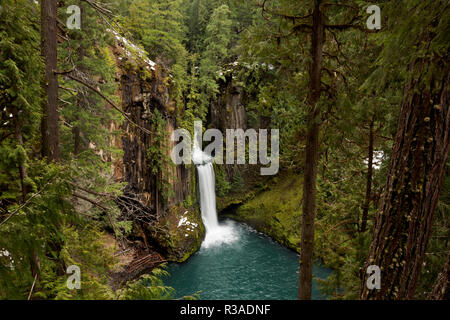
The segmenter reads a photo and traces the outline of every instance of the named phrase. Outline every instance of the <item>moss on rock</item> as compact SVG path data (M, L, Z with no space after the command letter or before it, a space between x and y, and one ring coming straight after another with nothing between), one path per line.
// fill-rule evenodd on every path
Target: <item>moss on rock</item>
M164 232L158 232L154 237L158 242L166 251L166 258L170 261L183 262L199 249L204 238L205 234L205 230L199 210L195 207L187 209L182 206L173 206L164 217L160 218L158 229L164 230Z
M278 242L287 247L299 252L300 248L300 240L301 226L300 226L302 206L301 207L302 191L302 180L301 176L293 174L286 174L281 177L275 178L269 189L258 194L239 207L235 212L224 214L231 218L248 224L257 230L269 236ZM240 199L232 200L228 199L226 203L240 203L244 200Z

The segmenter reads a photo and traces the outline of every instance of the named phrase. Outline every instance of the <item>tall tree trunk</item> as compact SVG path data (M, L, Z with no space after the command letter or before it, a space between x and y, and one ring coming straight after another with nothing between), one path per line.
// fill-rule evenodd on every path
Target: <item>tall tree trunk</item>
M307 135L304 172L303 197L301 242L298 298L303 300L307 300L311 299L314 239L314 224L316 209L316 181L319 153L319 118L320 112L317 106L321 93L321 75L323 54L324 32L324 16L320 9L320 1L316 1L313 16L312 43L311 50L312 62L310 66L309 73L310 78L308 100L309 110L307 120Z
M364 277L361 292L361 299L413 299L428 242L445 170L449 147L450 117L448 95L448 87L450 72L448 60L433 57L419 59L410 69L410 73L420 77L411 80L405 89L387 180L382 198L379 205L371 247L367 265L378 265L381 270L381 290L369 290L366 285L367 273ZM433 71L433 79L428 79Z
M58 161L60 156L59 153L59 140L58 117L58 81L56 72L57 68L57 0L41 0L41 50L45 65L45 72L43 86L44 95L42 127L42 156L45 157L50 161L54 160Z
M433 289L428 298L432 300L449 300L450 298L450 286L449 282L450 276L450 251L447 256L447 259L445 264L442 270L439 274L435 283L433 287Z
M374 131L373 133L374 125L374 115L369 125L369 139L368 162L368 166L366 184L366 190L365 201L363 207L362 218L360 232L363 233L366 231L368 215L369 208L371 199L372 187L373 165L373 161Z
M81 147L81 141L80 130L79 126L75 125L72 130L72 133L74 137L74 155L76 156L80 153ZM78 117L76 117L76 121L78 121Z
M74 140L74 155L76 156L80 153L81 149L81 132L80 128L78 124L79 118L78 113L75 117L75 123L72 129L72 132ZM85 50L83 42L78 49L77 53L80 64L77 68L82 72L86 72L83 64L83 60L85 56ZM86 107L84 105L85 98L83 97L83 93L79 92L77 95L77 102L78 106ZM82 1L79 1L80 13L80 27L83 28L83 5ZM80 36L76 38L81 41L83 41L81 32Z
M14 107L12 112L14 117L15 122L14 127L15 125L15 130L14 135L18 145L23 146L22 124L19 118L19 113L16 107ZM25 184L24 182L27 176L27 171L25 166L23 162L24 159L20 159L18 166L20 178L21 187L22 195L22 202L26 202L26 196L27 194Z

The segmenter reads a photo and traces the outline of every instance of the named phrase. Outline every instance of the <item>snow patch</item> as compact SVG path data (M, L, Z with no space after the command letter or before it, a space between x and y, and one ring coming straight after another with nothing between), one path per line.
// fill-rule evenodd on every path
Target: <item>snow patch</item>
M0 250L0 257L8 257L10 261L10 262L7 266L12 270L14 270L14 261L8 250L7 250L3 248L1 249ZM22 260L21 258L20 260Z
M178 226L178 228L185 226L188 231L193 231L194 229L194 228L198 227L198 224L193 222L190 222L187 217L183 216L179 221ZM184 214L184 215L189 212L187 210Z
M148 58L145 51L143 49L131 42L127 39L119 34L117 31L113 30L107 29L107 31L112 32L117 41L118 41L124 46L125 52L128 57L131 57L132 55L131 51L136 52L139 57L140 58L147 64L148 64L153 71L155 70L156 63Z

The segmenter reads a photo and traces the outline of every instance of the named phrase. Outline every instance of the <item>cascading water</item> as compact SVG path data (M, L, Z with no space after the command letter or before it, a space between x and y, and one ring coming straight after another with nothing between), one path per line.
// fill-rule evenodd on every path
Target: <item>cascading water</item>
M206 248L213 245L218 245L224 243L229 243L238 239L237 235L232 226L233 225L219 224L217 215L216 206L215 183L215 178L214 169L212 163L213 159L202 151L199 147L196 138L194 138L193 161L197 168L199 180L200 206L202 218L206 231L205 241L201 245Z
M213 165L210 163L205 163L207 164L197 166L198 174L199 178L200 198L200 205L204 224L207 231L211 231L219 227L217 215L216 211L216 207L215 192L213 192L215 188L215 182Z

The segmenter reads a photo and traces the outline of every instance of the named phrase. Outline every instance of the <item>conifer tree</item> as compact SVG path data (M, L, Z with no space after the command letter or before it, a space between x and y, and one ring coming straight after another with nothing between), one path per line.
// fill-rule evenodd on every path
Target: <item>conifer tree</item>
M448 34L449 16L449 8L440 1L417 1L411 8L412 12L400 13L401 20L390 21L391 34L387 36L385 48L381 54L382 64L380 69L396 66L405 66L405 70L399 70L405 76L405 88L386 182L378 208L372 242L368 259L366 265L377 265L381 270L382 284L380 290L371 290L365 285L368 275L364 276L361 293L362 299L414 299L437 207L450 145L450 115L448 95L449 91L450 69L448 58L449 50ZM397 5L389 8L392 14L399 9ZM420 21L416 18L420 12L428 12L421 15ZM405 39L400 44L396 39Z
M50 161L54 160L58 161L60 157L59 150L59 138L58 93L57 62L57 2L52 0L43 0L41 3L41 52L44 60L45 68L45 72L43 82L43 90L44 94L42 128L42 155Z
M231 26L230 11L227 5L222 5L213 11L206 29L206 33L204 42L205 46L205 50L202 54L200 59L199 72L200 104L198 108L197 115L201 118L205 118L210 101L217 96L219 86L218 81L224 79L223 72L224 64L227 60L229 53L228 45L231 39Z
M319 140L321 123L326 116L333 107L326 105L333 102L333 96L337 96L336 91L336 82L346 82L346 76L340 69L330 69L326 67L330 60L347 60L340 49L342 41L348 41L339 37L339 33L346 30L362 29L360 22L359 6L353 2L343 5L317 0L309 4L302 2L302 7L289 1L282 1L264 2L260 4L267 28L272 31L271 37L278 47L285 41L285 51L280 50L274 52L293 60L281 61L288 66L294 60L297 74L304 70L308 75L308 81L302 84L307 87L307 98L304 106L306 113L306 145L304 155L304 174L302 208L303 212L301 225L302 230L299 281L299 299L311 299L312 277L312 270L314 255L314 230L316 211L317 177L320 149ZM337 55L325 55L324 51L338 45ZM297 61L301 60L299 53L300 49L308 57L299 64ZM308 53L298 40L308 41ZM326 73L337 76L325 77ZM328 101L322 94L328 94ZM272 19L278 22L278 26L273 23Z
M129 15L126 20L125 25L132 33L136 40L142 44L152 59L159 60L168 66L182 62L185 55L185 49L182 43L185 35L182 23L183 22L180 8L181 0L171 0L167 1L161 0L134 0L129 7Z

